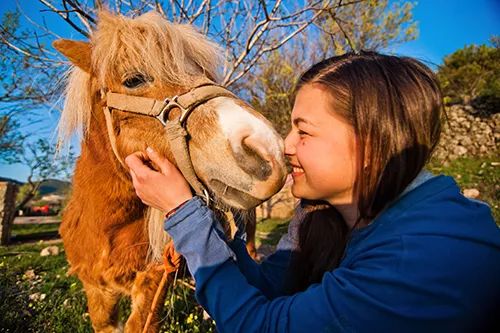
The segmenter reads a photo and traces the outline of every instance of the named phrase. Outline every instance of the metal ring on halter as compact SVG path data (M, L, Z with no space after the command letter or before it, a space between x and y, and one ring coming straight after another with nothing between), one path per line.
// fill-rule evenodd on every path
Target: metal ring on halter
M170 114L171 109L175 108L179 108L181 111L181 120L184 115L188 113L188 110L186 109L177 102L178 96L174 96L173 98L166 98L164 101L164 106L160 112L156 117L161 123L165 126L168 120L169 112Z

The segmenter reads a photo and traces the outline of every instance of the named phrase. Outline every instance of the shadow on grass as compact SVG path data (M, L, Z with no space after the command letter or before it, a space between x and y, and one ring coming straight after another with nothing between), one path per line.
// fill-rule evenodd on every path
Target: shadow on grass
M42 241L58 239L61 238L58 231L60 224L59 222L56 223L30 224L14 224L12 228L10 240L10 244L19 244L29 242L38 241L42 240Z

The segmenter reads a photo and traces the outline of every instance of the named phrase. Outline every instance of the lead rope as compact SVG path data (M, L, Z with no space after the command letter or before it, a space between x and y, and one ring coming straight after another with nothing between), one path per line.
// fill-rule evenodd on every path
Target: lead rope
M143 328L142 333L147 333L149 328L159 300L161 292L163 289L167 280L169 274L173 273L178 271L181 261L181 255L176 252L172 244L171 240L165 247L163 259L164 259L163 264L164 272L161 279L153 299L148 315L146 322Z

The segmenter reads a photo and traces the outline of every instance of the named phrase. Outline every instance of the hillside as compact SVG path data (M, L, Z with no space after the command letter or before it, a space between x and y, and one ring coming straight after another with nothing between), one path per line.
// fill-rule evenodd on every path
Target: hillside
M39 189L39 193L41 196L49 194L63 194L67 193L68 189L71 187L71 182L54 179L45 180L41 185ZM18 181L14 179L3 177L0 176L0 182L5 181L13 182L19 186L25 185L25 183Z

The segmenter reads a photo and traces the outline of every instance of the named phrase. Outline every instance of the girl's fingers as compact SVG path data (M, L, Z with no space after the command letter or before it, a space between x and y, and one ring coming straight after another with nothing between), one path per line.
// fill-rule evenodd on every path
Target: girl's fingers
M145 157L144 159L144 154L140 152L136 152L127 156L125 159L125 163L127 164L130 169L131 173L131 175L133 171L136 180L144 177L148 174L154 170L150 169L147 165L144 164Z
M171 169L173 165L172 164L167 158L163 157L150 147L147 147L146 152L148 158L160 168L160 170L163 174L167 174Z

